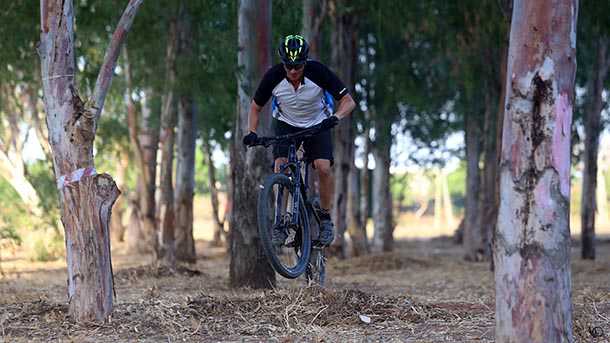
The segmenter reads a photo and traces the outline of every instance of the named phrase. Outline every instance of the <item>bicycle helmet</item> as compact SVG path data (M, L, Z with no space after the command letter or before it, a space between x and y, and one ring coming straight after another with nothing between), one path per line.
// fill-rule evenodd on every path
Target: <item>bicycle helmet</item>
M282 62L287 65L295 65L304 64L308 58L309 46L306 40L302 36L298 35L288 35L281 40L278 52Z

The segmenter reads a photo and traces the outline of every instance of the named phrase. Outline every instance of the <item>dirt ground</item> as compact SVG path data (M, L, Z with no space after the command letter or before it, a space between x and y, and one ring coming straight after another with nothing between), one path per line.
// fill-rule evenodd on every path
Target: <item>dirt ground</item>
M279 280L277 289L265 291L246 289L232 289L228 287L228 258L221 249L211 249L205 241L198 241L198 250L201 254L197 263L173 276L164 269L155 270L147 266L145 257L126 255L122 246L115 247L113 257L116 287L115 309L109 324L75 325L67 317L66 275L63 261L48 263L20 263L19 257L3 259L0 280L0 342L54 341L59 342L217 342L304 342L492 342L494 335L494 301L493 276L487 263L466 263L461 258L461 250L448 239L399 241L395 253L379 254L344 261L329 260L328 282L326 289L306 288L303 280ZM578 256L578 244L573 247L573 275L574 332L578 342L610 342L610 243L604 242L598 245L598 260L582 261Z

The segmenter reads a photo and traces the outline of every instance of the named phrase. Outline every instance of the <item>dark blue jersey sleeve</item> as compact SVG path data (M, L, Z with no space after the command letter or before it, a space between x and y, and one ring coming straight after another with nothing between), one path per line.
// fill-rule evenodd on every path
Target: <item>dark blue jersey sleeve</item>
M265 74L262 79L256 91L253 99L255 103L259 106L263 107L268 101L271 98L273 89L286 77L286 73L282 65L278 64L269 69Z

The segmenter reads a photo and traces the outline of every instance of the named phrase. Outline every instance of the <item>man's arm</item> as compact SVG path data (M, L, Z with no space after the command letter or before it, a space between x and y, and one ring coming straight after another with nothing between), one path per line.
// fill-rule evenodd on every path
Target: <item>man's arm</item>
M259 120L259 115L262 109L262 107L258 105L257 105L255 101L252 101L251 104L249 112L248 123L249 132L256 132Z
M355 109L356 105L355 101L353 99L350 94L346 94L346 95L342 97L339 101L339 105L337 110L334 115L338 117L338 119L341 119L350 115L353 110Z

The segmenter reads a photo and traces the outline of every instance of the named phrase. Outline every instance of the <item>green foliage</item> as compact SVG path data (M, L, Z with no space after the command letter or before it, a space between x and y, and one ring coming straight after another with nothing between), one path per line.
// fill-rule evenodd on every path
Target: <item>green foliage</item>
M195 192L198 194L207 194L210 192L209 167L204 158L202 149L198 148L196 151L195 162ZM227 191L228 175L228 166L225 164L220 164L215 161L215 177L217 182L220 186L219 191Z
M408 172L398 174L400 173L391 174L390 179L390 189L393 199L401 205L410 206L414 204L414 199L411 191L409 187L412 177Z
M37 19L40 17L40 5L38 1L11 1L3 4L3 8L0 12L0 51L0 85L10 81L20 81L31 82L38 78L38 67L36 49L36 45L39 39L39 24Z
M463 209L465 204L466 184L466 165L463 161L458 168L452 172L447 175L448 181L448 186L450 195L452 202L457 211Z
M53 230L43 230L27 234L29 240L28 245L29 258L31 261L44 262L53 261L59 259L65 254L65 244L62 236Z
M195 84L191 87L196 90L195 97L200 115L197 119L199 135L202 139L213 141L225 149L229 141L225 139L225 133L231 130L235 114L235 105L237 90L237 84L235 76L237 63L237 10L235 1L208 1L202 9L193 9L196 18L193 39L195 46L193 68L185 69L186 75L182 75L182 79L192 80Z
M0 178L0 207L3 211L0 211L0 238L12 239L17 242L19 241L19 230L23 228L30 227L30 217L27 213L27 211L19 196L9 183L2 178Z
M43 212L42 222L49 227L52 227L58 230L57 224L57 220L59 217L59 208L57 186L54 179L54 176L47 161L38 160L28 165L28 179L32 184L36 191L40 199Z
M21 237L15 229L16 228L10 227L0 226L0 241L3 240L7 240L12 242L15 244L19 245L23 242Z

